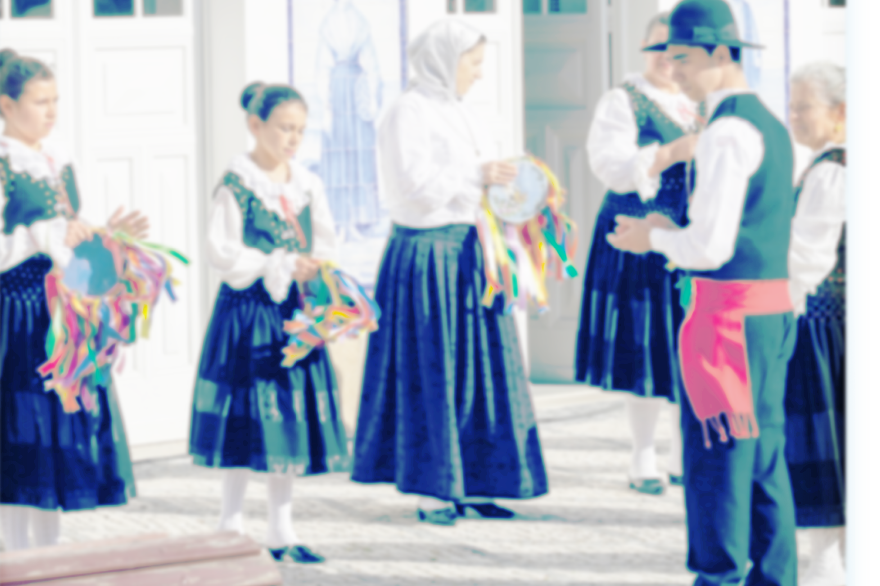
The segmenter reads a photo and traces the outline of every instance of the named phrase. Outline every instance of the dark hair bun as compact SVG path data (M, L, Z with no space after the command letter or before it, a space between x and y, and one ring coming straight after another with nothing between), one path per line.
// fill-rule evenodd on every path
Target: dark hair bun
M0 50L0 70L7 63L13 59L18 57L18 54L14 50L7 48Z
M241 106L244 110L248 111L250 105L256 94L266 85L261 82L254 82L245 87L245 88L242 92L240 99Z

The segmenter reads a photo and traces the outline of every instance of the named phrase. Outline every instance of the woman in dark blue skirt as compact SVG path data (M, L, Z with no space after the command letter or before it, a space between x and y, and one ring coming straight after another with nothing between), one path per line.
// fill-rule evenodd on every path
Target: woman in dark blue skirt
M786 457L793 488L798 528L809 528L810 565L801 583L809 586L838 585L846 582L842 554L845 519L845 303L846 292L845 257L845 139L846 85L844 68L828 63L815 63L804 67L792 77L791 122L797 142L813 149L813 158L796 189L797 208L793 222L789 266L792 301L799 315L797 343L789 365L785 399L786 415Z
M663 53L648 53L646 73L628 76L622 86L607 93L598 104L587 142L592 170L610 188L597 217L586 270L576 353L576 380L607 390L629 392L627 408L633 440L633 451L629 474L631 488L647 494L662 494L665 487L657 469L654 434L663 403L672 402L672 447L669 465L670 481L680 484L682 472L678 401L679 380L675 342L684 313L679 303L676 272L668 270L663 256L652 253L637 255L615 249L606 242L606 235L614 231L616 214L640 217L658 211L680 225L685 224L688 192L686 162L691 159L696 136L687 134L695 127L695 107L672 81L671 65ZM644 46L667 39L669 14L662 13L649 22Z
M268 490L268 526L266 544L277 561L289 557L300 564L324 561L300 542L290 522L293 474L316 474L350 469L347 439L341 420L334 373L325 348L317 348L290 368L281 366L288 337L283 330L283 321L291 319L300 302L296 281L305 282L315 277L321 260L334 260L336 245L333 222L321 180L292 159L300 144L307 116L307 107L301 96L290 86L252 84L245 89L240 99L257 147L234 158L215 193L208 224L208 247L211 263L222 274L222 282L204 344L195 388L189 449L197 465L224 468L221 530L242 531L242 510L246 486L252 471L265 473Z
M353 481L394 483L401 492L420 495L418 513L421 521L450 526L470 508L482 517L509 518L514 513L493 503L494 498L521 499L547 493L547 478L513 316L504 314L501 298L489 309L480 303L486 284L481 247L474 224L485 184L510 182L515 176L515 166L487 161L491 142L459 100L479 75L485 41L479 32L456 20L444 20L433 25L410 45L409 56L416 75L407 92L393 106L379 130L379 147L394 228L383 257L375 295L382 312L379 327L369 341L355 445Z
M96 399L96 407L66 413L56 392L46 390L38 369L47 359L46 342L51 320L46 296L45 279L51 269L65 269L72 256L72 248L90 237L90 229L77 218L80 200L70 158L58 147L44 141L55 120L56 83L47 65L7 50L0 52L0 107L5 123L4 135L0 139L0 373L0 519L5 551L28 548L31 530L35 546L56 545L60 536L60 512L124 504L135 494L133 474L125 432L109 368L103 370L100 385L92 375L85 384ZM135 231L129 221L137 223L145 220L134 213L121 223L116 215L109 226L129 231L134 237L145 237L145 223Z

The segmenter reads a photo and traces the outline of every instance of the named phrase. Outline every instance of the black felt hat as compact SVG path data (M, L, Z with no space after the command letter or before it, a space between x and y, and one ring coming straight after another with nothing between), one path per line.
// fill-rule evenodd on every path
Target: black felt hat
M744 41L739 38L739 31L729 6L724 0L682 0L673 10L670 17L669 37L666 42L646 47L643 51L665 51L669 45L704 46L715 46L722 45L733 47L763 48L763 46Z

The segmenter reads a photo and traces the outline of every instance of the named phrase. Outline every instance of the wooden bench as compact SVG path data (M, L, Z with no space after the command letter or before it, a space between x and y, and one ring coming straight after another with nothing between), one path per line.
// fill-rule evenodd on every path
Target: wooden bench
M231 532L182 537L168 537L164 535L144 535L104 541L68 544L51 547L0 553L0 584L7 586L29 585L50 586L176 586L282 586L282 578L276 563L264 548L248 537Z

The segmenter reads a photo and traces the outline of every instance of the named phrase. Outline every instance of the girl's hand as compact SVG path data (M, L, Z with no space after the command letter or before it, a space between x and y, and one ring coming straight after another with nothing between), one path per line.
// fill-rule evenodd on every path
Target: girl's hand
M108 222L108 228L112 231L122 231L126 233L134 239L141 240L147 238L149 227L149 219L138 211L133 211L123 217L124 206L120 206L114 213Z
M293 274L294 279L299 282L306 282L315 278L320 268L321 261L316 259L311 258L304 256L299 256L296 260L296 268Z
M511 163L500 161L492 161L484 164L482 168L483 174L483 181L484 185L508 185L517 177L517 167Z
M655 177L659 175L668 168L680 162L688 162L693 160L696 146L699 138L699 134L690 134L681 137L667 144L660 147L657 151L654 163L648 173L649 177Z
M74 248L85 241L91 239L92 235L92 229L88 226L78 220L69 220L67 226L67 230L64 243L68 248Z

